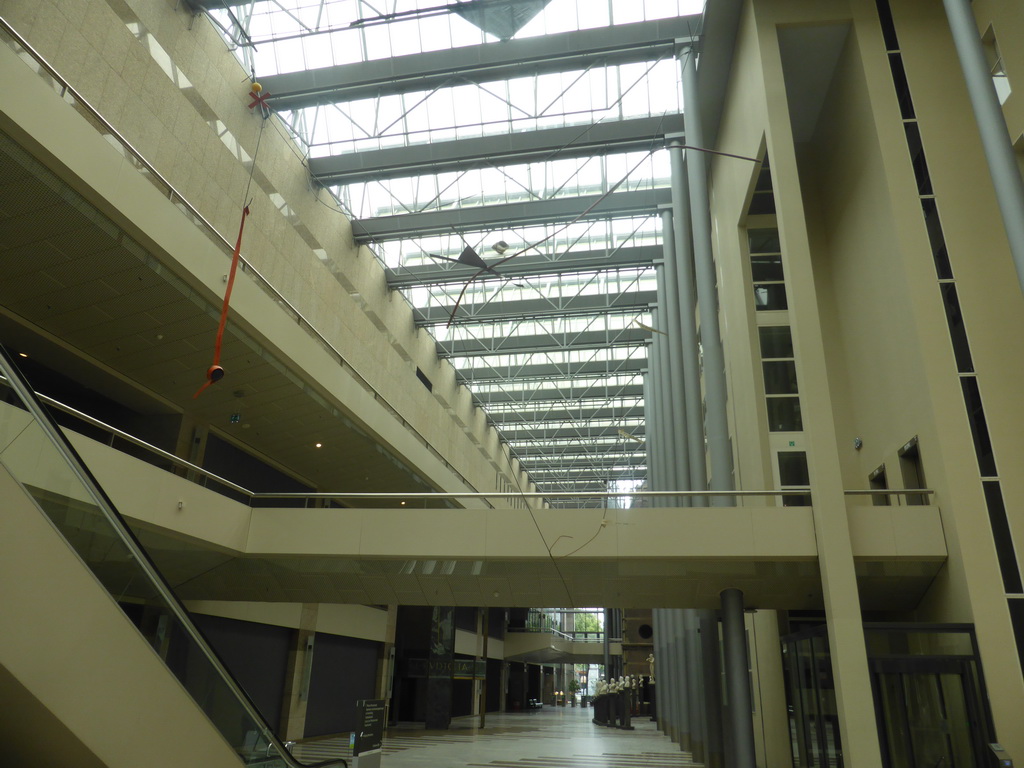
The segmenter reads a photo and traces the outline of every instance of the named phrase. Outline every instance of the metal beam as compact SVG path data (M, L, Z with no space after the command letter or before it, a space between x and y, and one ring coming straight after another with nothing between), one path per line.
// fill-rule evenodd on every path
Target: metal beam
M616 425L608 427L585 427L573 428L569 427L551 428L539 427L528 432L528 436L517 437L519 430L512 430L508 428L515 425L503 425L503 435L511 446L516 449L533 441L571 439L591 440L619 436L620 429L638 438L642 438L647 434L644 424L622 426Z
M509 133L349 153L309 159L310 173L316 181L325 186L429 175L481 168L631 152L647 151L663 142L665 134L683 131L683 117L679 115L659 116Z
M655 291L628 291L616 295L602 294L587 294L548 299L544 298L485 302L477 304L462 303L453 318L451 307L438 306L415 308L413 314L416 325L425 326L442 324L449 325L496 322L568 315L585 316L610 312L643 311L658 299Z
M374 242L457 232L476 232L494 229L504 230L516 227L573 221L579 218L610 218L654 214L660 205L670 202L669 189L648 189L615 193L608 195L593 195L516 203L451 209L368 218L352 222L355 239L358 243Z
M505 412L499 411L487 413L490 421L500 428L504 425L533 424L547 421L558 422L577 420L583 422L590 420L605 420L612 421L624 418L643 418L643 404L638 400L636 404L621 406L594 407L554 408L526 411L518 409Z
M646 344L649 333L642 328L627 328L610 331L602 330L516 336L484 339L466 339L437 342L438 355L443 358L456 357L471 357L498 354L515 354L564 350L583 350L625 346L638 346Z
M517 381L527 381L537 379L547 380L559 377L595 376L632 373L641 373L647 368L648 362L646 356L638 355L632 358L599 361L534 364L518 366L498 366L486 368L462 369L455 370L459 380L468 384L513 379Z
M263 77L261 81L276 110L287 110L377 97L381 95L431 91L438 88L474 83L496 82L519 77L654 60L673 55L679 44L693 40L701 22L700 14L681 17L627 24L387 58ZM205 6L216 7L231 4L230 0L201 0Z
M650 267L663 251L656 245L646 246L623 247L615 250L571 251L554 256L533 254L523 254L499 266L497 276L486 272L477 279L477 283L520 277ZM463 283L478 272L477 268L446 262L427 264L385 270L389 288L397 289L409 287ZM460 254L456 252L449 257L455 258Z
M605 401L610 397L642 397L643 389L641 384L614 384L610 386L581 387L583 394L574 394L572 387L559 388L480 392L473 394L474 400L484 406L495 403L520 403L524 404L555 403L581 403L591 400Z

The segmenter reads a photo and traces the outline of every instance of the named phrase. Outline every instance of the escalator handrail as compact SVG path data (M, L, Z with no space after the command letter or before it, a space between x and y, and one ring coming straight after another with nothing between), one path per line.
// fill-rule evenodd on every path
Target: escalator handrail
M291 768L327 768L331 766L348 766L348 762L341 758L309 764L300 762L293 757L208 643L151 559L56 423L46 411L33 390L25 380L6 349L0 344L0 372L6 377L8 386L17 394L25 408L89 494L104 518L141 568L152 586L182 627L242 706L246 713L261 730L261 735L267 742Z

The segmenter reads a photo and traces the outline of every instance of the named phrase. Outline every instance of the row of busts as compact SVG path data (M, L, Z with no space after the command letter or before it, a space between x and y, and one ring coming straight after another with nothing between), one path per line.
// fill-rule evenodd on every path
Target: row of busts
M609 693L618 693L628 689L636 689L640 683L639 676L629 675L623 677L613 678L609 681L605 681L602 677L598 682L596 688L596 693L598 696Z

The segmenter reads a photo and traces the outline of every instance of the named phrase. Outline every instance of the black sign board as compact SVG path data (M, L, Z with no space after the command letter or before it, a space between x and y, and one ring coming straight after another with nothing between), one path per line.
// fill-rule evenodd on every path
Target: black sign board
M357 756L381 750L385 723L385 700L361 700L357 702L359 727L355 734L353 749L353 755Z

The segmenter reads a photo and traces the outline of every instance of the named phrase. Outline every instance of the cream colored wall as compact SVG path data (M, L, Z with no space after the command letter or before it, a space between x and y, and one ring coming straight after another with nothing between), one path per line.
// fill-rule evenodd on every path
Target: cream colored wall
M231 768L240 765L237 756L108 594L4 468L0 467L0 497L3 501L3 513L0 517L0 584L0 606L8 620L0 637L0 664L72 733L107 768L136 768L141 763L156 767L186 764Z
M977 628L990 688L1000 738L1017 738L1010 724L1024 697L1019 676L999 672L1018 667L974 453L912 169L873 1L817 2L775 0L746 6L718 148L742 154L757 152L759 133L765 130L772 161L805 422L812 445L809 457L817 507L822 503L822 462L837 462L842 488L866 488L868 473L884 462L892 485L900 485L897 449L915 435L920 437L925 473L943 517L949 559L914 618L925 621L973 621ZM1017 398L1024 360L1024 340L1006 329L1021 328L1024 310L941 5L921 0L893 1L894 12L956 277L1012 523L1024 531L1017 474L1006 471L1024 459ZM851 23L851 31L813 140L806 147L792 145L783 78L776 66L778 25L833 22ZM714 188L723 296L738 298L748 283L741 271L730 267L729 229L746 189L743 177L723 159L714 160ZM752 343L736 310L726 348L740 367ZM861 546L861 507L851 506L852 545ZM745 56L741 48L761 46L762 65ZM820 333L820 353L807 341ZM861 452L853 450L853 437L865 440ZM914 535L912 524L896 538ZM737 429L754 424L737 418ZM822 550L823 565L833 558Z
M258 165L249 194L254 198L242 254L328 339L385 400L478 490L494 490L496 470L511 479L520 469L500 454L497 434L471 402L469 391L455 383L454 369L438 358L428 333L414 329L410 307L399 294L388 292L381 265L366 248L355 247L347 217L332 208L326 192L310 190L308 173L282 124L275 117L265 123L247 109L247 77L208 19L187 14L184 3L106 0L0 0L0 14L17 28L228 240L233 242L251 166L249 162L259 140ZM435 385L432 394L415 381L415 367L421 368ZM366 410L341 402L357 422L367 418ZM223 288L200 279L215 297ZM265 326L252 315L246 318L262 332ZM437 479L437 474L418 468L424 476ZM288 360L287 348L277 350Z

